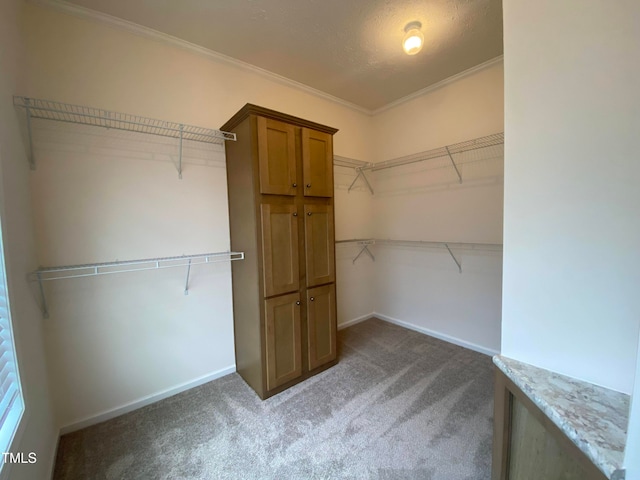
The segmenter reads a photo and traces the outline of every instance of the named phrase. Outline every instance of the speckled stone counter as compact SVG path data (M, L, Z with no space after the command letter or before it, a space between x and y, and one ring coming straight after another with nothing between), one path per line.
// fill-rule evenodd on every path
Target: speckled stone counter
M523 363L497 354L493 359L496 366L517 386L577 445L610 480L624 480L623 460L629 411L630 396Z

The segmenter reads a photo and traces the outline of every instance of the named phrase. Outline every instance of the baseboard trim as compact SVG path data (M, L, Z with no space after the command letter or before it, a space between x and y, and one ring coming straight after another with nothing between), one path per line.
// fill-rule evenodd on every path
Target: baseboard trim
M453 344L491 356L499 354L499 351L469 342L456 337L445 334L409 323L377 312L373 312L372 316L396 325L428 335Z
M103 422L146 406L169 397L196 387L235 372L236 366L232 365L215 372L205 375L188 382L183 383L165 390L149 395L115 408L104 411L95 415L92 415L64 426L60 430L60 435L62 435Z
M338 324L338 330L342 330L343 329L359 323L369 319L376 315L374 313L370 313L365 315L357 317L342 323Z

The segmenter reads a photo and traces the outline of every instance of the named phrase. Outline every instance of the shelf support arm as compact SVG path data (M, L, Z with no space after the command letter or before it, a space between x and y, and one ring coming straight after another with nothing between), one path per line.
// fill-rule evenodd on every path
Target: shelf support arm
M460 172L453 158L448 146L445 147L448 155L453 166L459 179L459 183L462 184L462 177Z
M184 125L180 124L179 129L179 163L178 167L179 179L182 179L182 166L183 144L183 135Z
M348 189L348 192L350 192L359 178L362 177L367 187L372 195L374 194L374 191L365 175L362 167L356 167L355 170L357 173L357 175L351 184Z
M188 295L189 293L189 283L190 271L191 267L192 259L189 259L187 269L187 273L185 285L184 295Z
M455 256L447 243L444 244L450 255L456 264L460 273L462 273L462 269L461 264Z
M28 143L29 149L28 158L31 170L36 170L34 151L33 146L32 131L31 118L30 101L27 97L24 102L26 111L26 121L27 127Z
M360 256L364 253L366 253L375 263L375 257L370 251L368 248L369 244L365 244L356 257L353 259L352 264L356 264L355 263Z
M37 279L39 287L39 291L41 296L42 304L41 303L42 308L43 318L48 319L49 317L48 307L45 293L42 281L41 273L37 271Z

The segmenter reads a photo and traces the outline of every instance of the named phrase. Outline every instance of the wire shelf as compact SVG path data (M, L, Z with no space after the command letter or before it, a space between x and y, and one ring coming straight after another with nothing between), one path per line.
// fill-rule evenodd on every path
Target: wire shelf
M120 261L52 267L42 267L30 274L31 279L45 281L93 276L118 273L177 267L207 263L213 263L225 261L241 260L245 258L243 252L218 252L193 255L189 255Z
M97 126L114 129L130 131L199 142L220 144L227 140L236 141L236 134L222 131L133 115L105 110L97 108L63 103L47 100L18 96L14 96L14 105L29 110L30 117L70 123Z
M18 96L14 96L14 106L25 109L29 150L29 164L34 171L36 166L34 153L31 122L33 118L69 123L101 127L118 130L148 134L172 138L179 140L179 151L178 170L179 178L182 179L183 140L214 144L222 144L228 140L236 141L236 134L218 130L155 119L84 106L63 103L47 100Z
M460 242L436 241L409 240L387 239L375 239L375 244L386 245L404 246L415 247L443 247L447 245L454 248L473 250L502 251L502 244L486 243Z
M334 154L333 161L333 165L342 167L351 168L356 168L369 167L373 165L372 163L346 157L339 156Z
M360 245L371 245L375 244L375 239L347 239L343 240L336 240L335 243L338 244L352 244L354 243Z
M456 248L472 250L502 251L502 244L491 243L463 242L433 241L411 240L388 239L368 238L357 238L351 239L335 240L336 245L337 244L376 245L374 244L384 245L407 246L442 247L446 245Z
M121 261L74 265L47 267L41 267L28 275L29 280L38 282L41 297L43 316L48 319L48 309L43 282L56 280L97 276L112 274L180 267L187 267L187 273L184 292L188 296L189 288L189 279L191 266L195 265L240 260L244 260L244 252L219 252L199 254Z
M400 166L407 165L439 158L448 158L450 162L449 166L454 168L460 183L463 181L462 175L459 168L460 162L456 163L454 159L454 155L504 144L504 134L503 132L465 141L394 159L376 163L365 162L345 157L334 156L333 162L334 166L353 168L357 175L347 190L350 192L360 177L372 195L374 190L367 178L366 171L374 172Z
M458 257L454 254L453 249L496 252L502 252L503 244L485 243L459 242L425 241L417 240L381 239L372 239L349 239L339 240L334 243L339 244L355 244L362 247L357 256L353 259L352 264L365 252L374 262L376 257L368 250L368 246L377 245L415 247L426 247L445 248L456 265L460 274L462 271L462 265Z
M504 132L494 134L462 142L398 158L376 163L371 166L364 168L372 171L378 171L399 166L445 157L450 157L453 163L452 155L484 148L504 144Z

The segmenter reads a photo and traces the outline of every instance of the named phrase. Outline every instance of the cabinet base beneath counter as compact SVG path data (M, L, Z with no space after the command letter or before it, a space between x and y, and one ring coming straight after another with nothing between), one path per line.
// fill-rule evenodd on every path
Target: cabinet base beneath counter
M493 358L496 369L494 408L494 426L492 480L604 480L620 480L625 478L623 464L630 396L497 355Z

